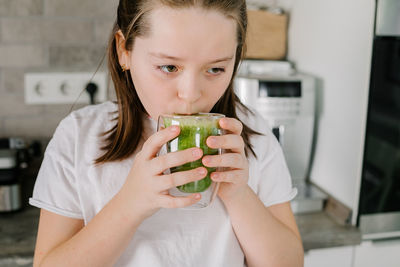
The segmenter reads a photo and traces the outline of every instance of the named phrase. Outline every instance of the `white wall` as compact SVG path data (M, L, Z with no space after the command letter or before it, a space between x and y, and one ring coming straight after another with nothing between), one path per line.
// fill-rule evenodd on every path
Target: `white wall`
M316 138L315 156L310 175L311 180L347 206L351 208L358 202L358 193L360 180L369 83L370 64L372 49L375 0L292 0L289 29L288 59L296 64L298 70L315 75L320 79L320 86L317 93L319 97L318 110L318 132Z

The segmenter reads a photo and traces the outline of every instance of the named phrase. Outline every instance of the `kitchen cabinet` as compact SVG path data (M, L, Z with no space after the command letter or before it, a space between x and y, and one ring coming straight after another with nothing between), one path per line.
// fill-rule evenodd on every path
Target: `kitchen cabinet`
M378 266L391 267L396 267L400 266L400 238L395 240L387 241L376 241L378 242L366 241L362 242L360 245L355 247L354 263L353 267L374 267Z
M304 0L292 2L288 35L288 60L295 63L297 70L314 75L318 78L317 87L317 115L316 142L313 160L310 173L310 180L336 199L350 208L357 209L359 185L361 180L361 173L365 127L366 121L370 72L373 37L375 6L375 0L337 0L333 1L325 0Z
M307 251L304 258L304 267L322 267L320 266L329 267L352 267L352 261L354 246L345 246L343 247L338 247L322 249L318 249Z

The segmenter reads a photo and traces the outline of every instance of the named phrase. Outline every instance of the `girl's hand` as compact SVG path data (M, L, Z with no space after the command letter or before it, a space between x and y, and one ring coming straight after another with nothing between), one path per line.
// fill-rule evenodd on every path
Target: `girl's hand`
M226 150L226 153L218 155L209 156L211 155L204 156L202 160L203 164L208 167L225 167L227 171L213 172L211 175L211 179L216 182L221 182L218 195L224 202L241 193L241 192L245 192L247 185L249 174L248 162L245 153L244 142L241 136L241 134L243 127L242 123L236 119L232 118L223 118L218 121L221 128L227 131L227 135L217 136L210 136L207 140L207 145L211 148L221 148Z
M200 159L203 153L200 148L192 148L181 151L170 153L157 157L157 153L165 143L179 135L180 131L179 126L171 126L150 136L143 145L142 149L136 156L132 167L124 185L119 193L126 199L127 205L125 208L132 209L132 212L144 219L152 215L161 208L178 208L192 205L200 199L200 194L195 194L185 197L174 197L168 194L168 189L204 178L207 173L206 168L200 167L192 170L177 172L172 174L164 175L163 172L167 169Z

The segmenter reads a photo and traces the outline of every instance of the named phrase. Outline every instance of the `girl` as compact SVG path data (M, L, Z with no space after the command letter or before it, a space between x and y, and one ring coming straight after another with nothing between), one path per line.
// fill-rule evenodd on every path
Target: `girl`
M41 208L41 212L33 266L222 266L303 266L303 256L301 240L289 203L297 192L292 187L289 174L279 145L260 116L241 105L233 91L232 82L242 55L246 30L246 6L244 0L146 0L140 1L120 0L117 19L110 40L108 53L110 70L118 100L116 104L109 102L75 111L61 122L47 148L30 203ZM163 144L179 135L180 129L174 126L155 132L155 121L160 114L190 114L199 112L215 112L224 114L228 117L220 120L220 126L229 134L206 139L209 147L227 149L227 154L202 157L202 149L194 148L157 157L157 152ZM163 171L201 158L206 167L225 167L225 171L212 173L212 179L221 184L218 196L211 206L200 210L179 209L199 201L199 194L178 198L165 193L169 188L201 179L206 175L205 167L163 176Z

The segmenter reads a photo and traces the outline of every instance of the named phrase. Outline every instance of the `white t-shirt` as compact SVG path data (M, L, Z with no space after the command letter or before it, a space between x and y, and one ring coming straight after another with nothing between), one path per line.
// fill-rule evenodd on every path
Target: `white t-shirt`
M100 134L112 128L115 123L112 119L117 115L111 113L117 110L117 105L110 101L96 106L89 106L73 112L60 123L46 150L43 162L37 178L30 204L64 216L84 220L85 225L105 206L122 187L136 155L120 162L113 162L95 166L92 161L102 154ZM126 250L114 266L191 267L218 267L222 266L239 267L244 266L244 255L232 228L228 213L218 197L210 206L199 210L177 209L162 209L144 221L138 228ZM247 117L240 116L249 127L264 134L264 136L252 136L251 141L259 159L249 156L249 185L266 206L291 201L298 191L292 187L291 179L279 144L260 115ZM148 118L145 123L147 131L155 132L156 122Z

